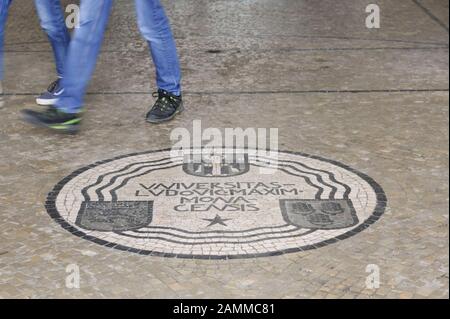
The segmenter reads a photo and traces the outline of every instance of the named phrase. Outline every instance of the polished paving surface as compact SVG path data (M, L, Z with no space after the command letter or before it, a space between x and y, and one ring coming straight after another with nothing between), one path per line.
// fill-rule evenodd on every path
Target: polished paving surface
M170 123L153 127L142 119L152 102L153 67L136 27L133 1L117 1L97 69L89 90L86 119L81 132L75 136L58 135L20 122L20 110L33 105L34 96L54 79L52 55L44 34L40 31L31 0L14 0L6 33L6 77L3 84L5 95L0 113L0 298L31 298L141 297L250 298L448 298L448 0L377 1L381 9L381 29L366 29L366 1L356 0L331 1L279 0L240 1L164 0L173 25L183 69L186 112ZM225 128L230 127L279 128L280 149L310 154L343 163L370 176L380 184L388 199L385 213L376 223L352 237L320 248L276 256L225 260L212 260L150 256L108 248L72 235L48 216L45 205L48 192L63 178L78 169L99 161L127 154L170 148L170 131L178 127L192 128L192 120L201 119L203 127ZM80 289L66 287L66 278L74 265L80 268ZM372 290L366 283L374 264L380 270L380 287Z

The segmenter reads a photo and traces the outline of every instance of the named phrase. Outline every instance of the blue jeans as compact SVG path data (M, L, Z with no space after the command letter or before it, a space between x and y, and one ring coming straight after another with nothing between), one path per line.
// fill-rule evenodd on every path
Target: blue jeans
M4 50L4 32L6 24L8 14L8 10L12 0L0 0L0 81L3 80L4 66L3 62Z
M62 77L64 70L64 66L70 42L70 35L66 26L64 14L61 5L60 0L35 0L35 6L40 20L40 24L43 30L46 32L53 50L54 58L55 58L56 70L59 77Z
M64 15L61 6L60 0L35 0L35 4L40 20L41 26L47 34L53 49L57 72L60 77L64 72L63 66L64 65L70 39L69 31L66 27ZM3 74L4 32L8 14L8 10L12 0L0 0L0 80L3 80Z
M113 0L81 0L80 13L80 27L75 32L69 47L62 84L64 92L56 103L57 107L66 113L77 113L82 108L87 87L94 70L113 3ZM181 75L178 57L175 43L170 26L169 21L159 0L135 0L139 28L143 37L147 40L156 69L157 87L179 96L181 92L180 80Z

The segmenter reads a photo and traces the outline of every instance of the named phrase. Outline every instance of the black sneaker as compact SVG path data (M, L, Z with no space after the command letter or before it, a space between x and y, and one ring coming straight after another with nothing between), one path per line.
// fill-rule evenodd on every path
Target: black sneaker
M44 111L40 112L32 110L23 110L22 113L24 120L36 126L45 127L62 132L72 133L76 133L79 129L80 124L82 119L81 113L66 113L59 110L55 106L50 106Z
M151 123L160 123L168 121L174 118L177 114L182 112L184 109L182 99L182 97L174 95L164 90L161 89L157 92L153 93L153 97L157 97L158 98L151 110L147 113L146 120Z
M0 109L4 106L3 91L3 87L1 79L0 81Z
M39 97L36 98L36 102L38 105L49 106L54 105L60 96L64 91L64 90L61 86L60 81L61 83L61 79L59 79L51 83L46 92L42 93Z

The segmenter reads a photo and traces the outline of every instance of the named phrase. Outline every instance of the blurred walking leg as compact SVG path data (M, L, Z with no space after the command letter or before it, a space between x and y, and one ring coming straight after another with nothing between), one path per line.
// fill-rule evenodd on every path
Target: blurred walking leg
M100 49L112 6L114 0L81 0L80 11L80 26L75 31L69 46L65 63L62 81L63 92L52 108L44 112L37 112L25 109L23 113L26 121L36 125L48 127L57 130L73 132L77 130L81 121L81 112L83 107L85 92L95 68L97 57Z
M62 83L65 90L60 99L56 102L55 106L62 111L66 113L78 113L83 106L85 93L96 65L97 59L103 40L104 34L109 18L113 3L113 0L98 0L94 1L88 0L82 0L80 8L80 27L76 29L72 40L70 44L65 66L65 71Z
M0 107L3 106L3 88L4 66L4 32L6 24L8 14L8 10L12 0L0 0Z
M64 15L60 0L35 0L35 6L40 20L40 24L42 28L47 34L49 40L52 47L53 51L58 79L55 82L51 83L47 90L36 99L37 104L44 105L53 105L64 90L61 84L61 79L64 72L64 66L70 42L70 35L65 23Z

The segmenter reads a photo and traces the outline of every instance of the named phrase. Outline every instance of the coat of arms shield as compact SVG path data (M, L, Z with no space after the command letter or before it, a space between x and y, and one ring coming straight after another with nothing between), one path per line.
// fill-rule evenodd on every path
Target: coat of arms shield
M220 154L222 153L211 154L198 156L194 155L187 155L184 159L183 170L186 174L203 177L228 177L242 175L248 172L250 168L248 158L248 154L240 153Z
M83 229L101 231L122 231L120 232L138 229L147 226L152 222L153 214L153 201L118 201L114 202L102 201L84 201L81 206L80 210L77 217L76 224Z
M322 200L300 199L286 199L284 200L280 200L281 211L286 222L293 225L303 228L318 229L322 229L326 230L346 228L356 225L358 222L356 212L350 199L332 199Z

